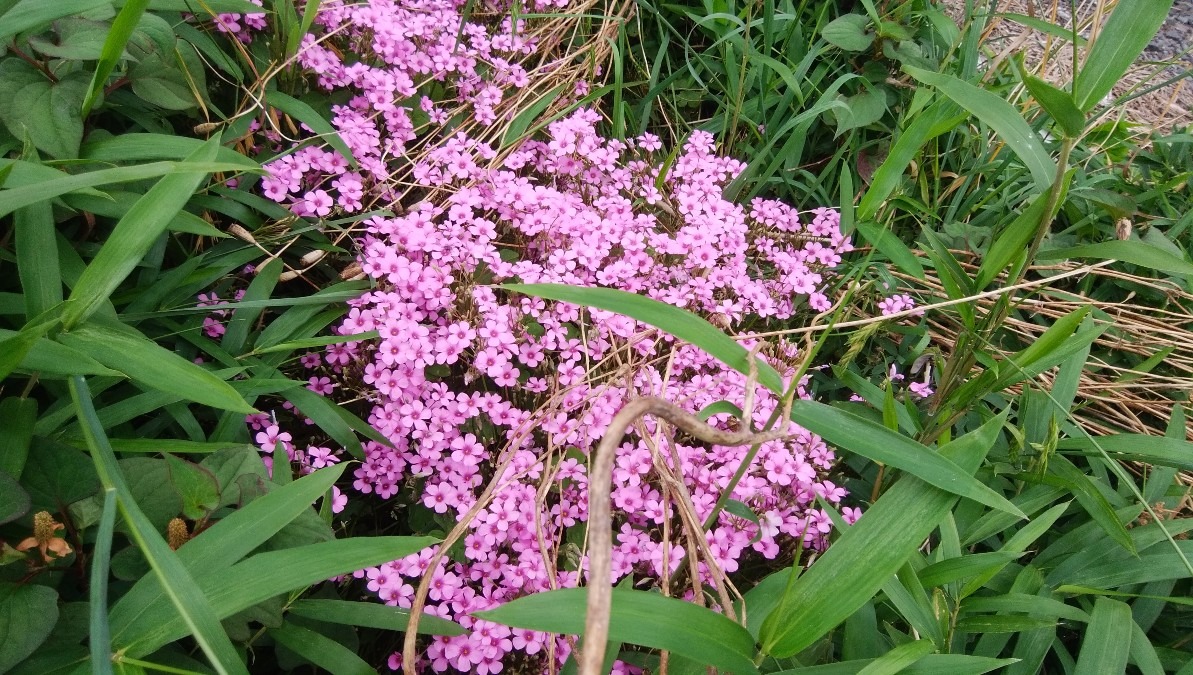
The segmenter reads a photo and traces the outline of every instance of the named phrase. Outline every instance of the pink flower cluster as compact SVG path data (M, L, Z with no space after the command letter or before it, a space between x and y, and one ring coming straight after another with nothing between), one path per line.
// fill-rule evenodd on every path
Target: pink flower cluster
M251 43L254 32L264 31L267 27L266 13L262 12L245 14L231 13L222 13L215 15L214 24L218 31L232 36L244 44ZM253 4L264 7L262 0L247 0Z
M464 115L483 126L496 121L496 106L504 99L506 89L524 87L530 75L520 62L536 50L524 20L515 21L508 16L486 24L462 15L462 3L449 0L373 0L367 3L327 0L321 4L316 24L329 36L334 35L334 44L308 33L298 53L298 62L326 91L345 90L352 94L344 104L333 106L330 121L360 166L352 171L346 158L328 147L308 146L267 163L262 188L267 197L288 204L297 215L323 217L334 207L347 212L361 211L370 198L394 199L390 180L397 166L405 165L408 148L419 138L419 131L440 128ZM541 11L566 4L566 0L535 0L523 8ZM435 91L434 100L420 91Z
M784 203L757 198L747 208L722 198L723 189L745 167L715 153L711 135L695 132L667 167L659 140L648 135L626 142L600 137L595 113L583 110L551 124L545 141L527 141L503 158L487 145L458 134L413 170L421 184L442 189L443 201L419 203L402 216L368 219L359 263L379 286L356 301L340 329L343 335L376 329L382 338L366 352L362 381L373 388L371 422L394 446L366 443L366 460L354 472L356 490L384 498L415 489L424 509L452 520L464 517L489 481L499 482L494 496L471 521L462 551L432 573L430 612L462 622L471 634L431 641L424 658L434 671L497 672L506 659L566 654L563 644L533 632L508 631L468 615L532 592L580 584L586 564L568 533L587 518L586 459L619 409L632 397L653 393L697 411L722 399L741 403L747 379L701 351L622 315L509 293L492 284L510 281L613 287L638 293L735 325L755 325L830 306L825 279L851 245L840 231L837 212L820 208L803 217ZM660 483L660 465L682 478L698 517L707 518L748 450L673 442L648 423L618 448L613 495L617 524L613 582L629 574L647 585L678 569L687 553L672 500ZM825 544L831 521L814 504L817 495L837 504L846 493L827 479L835 454L816 436L799 429L790 440L766 443L731 496L758 514L759 524L723 512L706 536L713 559L699 564L703 581L712 579L708 561L730 574L746 559L764 560ZM429 571L426 553L366 571L371 589L389 604L409 605L418 578ZM782 343L764 350L775 367L790 374L800 354ZM777 406L776 399L760 389L750 423L762 426ZM729 414L718 414L709 422L731 425Z
M903 311L912 309L916 307L916 302L910 295L904 294L894 294L878 302L878 308L883 316L889 316Z

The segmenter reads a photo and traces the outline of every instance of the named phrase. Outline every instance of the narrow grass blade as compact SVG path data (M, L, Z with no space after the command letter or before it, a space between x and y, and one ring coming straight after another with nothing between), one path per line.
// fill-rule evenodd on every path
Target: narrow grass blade
M1098 489L1093 484L1088 476L1063 456L1053 456L1048 463L1048 472L1060 479L1072 492L1078 502L1111 539L1131 553L1136 553L1136 547L1130 535L1116 514L1114 509Z
M924 270L917 257L911 251L894 233L871 222L859 222L856 226L857 231L880 252L887 256L899 270L920 279L924 279Z
M225 618L275 596L318 583L333 577L401 558L436 544L440 541L429 537L391 537L383 536L343 539L257 554L219 574L205 575L198 585L210 600L211 607L218 617ZM133 658L152 653L164 645L190 634L189 627L168 604L157 603L135 618L118 637L113 617L113 643L118 648L126 647Z
M374 330L349 335L305 338L293 340L270 346L253 350L251 354L255 355L278 352L289 352L301 349L306 349L357 341L365 341L379 338L379 332Z
M409 610L381 604L324 599L304 599L296 602L289 608L289 612L296 615L327 622L404 632L408 626ZM418 627L419 634L457 636L468 632L457 623L429 615L423 615L420 619Z
M990 552L971 554L945 560L930 565L919 571L919 578L925 587L934 587L969 578L992 569L997 569L1022 556L1023 552L1007 551Z
M1049 260L1079 258L1112 259L1175 275L1187 277L1193 276L1193 264L1167 251L1138 240L1128 240L1124 241L1114 240L1066 248L1042 250L1037 257L1041 260Z
M104 675L112 673L110 629L108 617L108 583L112 541L117 505L116 489L110 487L104 490L104 500L94 548L91 559L90 601L89 606L90 620L89 643L93 673Z
M905 675L982 675L1013 664L1016 659L1004 659L956 654L928 654L900 671ZM877 659L860 659L828 664L790 669L776 672L772 675L857 675L859 671L873 663Z
M208 370L168 350L130 328L118 329L89 322L69 332L61 333L57 339L64 345L84 353L106 366L123 373L132 379L154 389L178 395L182 398L218 408L248 414L256 411L229 384Z
M1030 206L1013 219L994 239L982 261L975 279L975 289L984 289L1009 265L1017 258L1025 257L1027 249L1038 230L1048 205L1050 193L1045 192L1037 196Z
M1122 673L1126 671L1134 625L1130 606L1124 603L1100 596L1095 602L1090 622L1084 636L1073 675L1102 675L1112 673Z
M743 374L749 374L749 351L707 321L692 313L665 303L624 291L605 288L583 288L557 284L504 284L500 288L533 296L572 303L619 313L655 327L699 347L725 364ZM783 383L777 371L761 360L757 360L758 383L775 393L783 393Z
M193 578L149 521L133 498L95 412L85 380L79 375L70 380L71 395L98 473L105 488L116 492L121 513L133 537L179 617L218 673L249 673L222 627L205 594L196 586Z
M608 640L667 650L697 662L741 674L758 672L752 661L755 652L753 639L745 629L722 615L694 604L650 592L614 588ZM476 617L515 627L566 634L583 635L588 589L576 588L538 593L514 600L491 610L472 613Z
M962 613L1009 612L1020 613L1079 622L1088 622L1090 618L1088 614L1079 608L1049 597L1019 593L1010 593L991 597L971 597L962 602L961 609Z
M908 166L930 140L955 128L963 122L965 117L957 106L949 101L940 101L930 106L920 114L900 133L883 162L873 174L869 187L859 203L856 214L859 221L868 221L876 216L880 207L899 185Z
M935 651L935 646L930 640L918 640L900 645L874 660L856 673L860 675L895 675L904 671L915 663Z
M1163 23L1173 5L1173 0L1133 0L1118 3L1098 35L1075 79L1074 97L1077 107L1083 111L1090 111L1111 91L1151 41Z
M56 230L51 201L47 198L16 210L13 218L16 237L15 246L18 273L25 303L27 319L31 319L63 302L63 289L59 263Z
M776 608L764 619L759 637L763 652L777 658L785 658L803 650L834 628L871 598L918 548L955 504L956 496L911 476L903 476L805 572L791 583ZM1005 420L1005 413L976 430L943 446L939 453L967 471L974 472L992 447Z
M1040 138L1011 104L1001 97L950 75L937 73L906 65L902 68L918 81L935 87L995 131L1013 152L1020 158L1031 174L1038 191L1046 191L1054 180L1056 172L1056 164L1043 145Z
M276 90L266 93L266 102L277 109L303 123L345 158L354 169L358 166L356 160L348 146L331 124L306 103Z
M127 0L112 23L102 48L100 58L98 62L82 106L82 117L87 117L98 98L103 92L110 74L123 55L125 46L135 30L142 15L149 4L149 0Z
M910 438L860 416L814 401L798 400L793 402L790 419L804 428L820 436L828 442L871 459L910 473L939 489L960 495L1004 512L1026 519L1026 515L1009 501L941 454Z
M35 0L24 0L9 9L3 16L4 21L0 23L0 43L8 43L9 39L21 33L47 25L56 20L65 17L111 6L111 0L58 0L54 3Z
M205 141L194 138L152 133L126 133L87 141L80 147L80 158L100 162L158 161L163 160L183 160L204 145ZM249 158L229 148L221 146L217 151L216 162L228 164L241 164L245 171L260 170L260 164Z
M331 675L376 675L377 671L344 645L318 632L289 623L284 623L280 626L268 629L268 634L277 642Z
M74 287L63 314L63 327L70 329L92 315L135 268L172 219L184 206L202 182L207 173L186 171L186 167L191 163L209 163L214 159L218 145L218 136L207 142L180 164L181 173L173 173L162 178L142 197L117 224L100 250L88 265Z
M1097 438L1097 444L1117 460L1143 462L1154 465L1166 466L1193 471L1193 444L1181 438L1149 436L1141 434L1116 434ZM1061 441L1058 447L1065 449L1095 450L1094 443L1087 439L1078 438Z
M1033 16L1009 12L996 14L996 16L1022 25L1071 43L1074 41L1074 34L1072 30ZM1076 34L1076 46L1084 46L1087 42L1086 38Z
M234 311L221 342L221 348L232 354L241 354L248 339L251 327L265 309L261 307L244 307ZM281 258L274 258L257 268L255 275L242 297L245 302L266 301L272 295L284 266Z

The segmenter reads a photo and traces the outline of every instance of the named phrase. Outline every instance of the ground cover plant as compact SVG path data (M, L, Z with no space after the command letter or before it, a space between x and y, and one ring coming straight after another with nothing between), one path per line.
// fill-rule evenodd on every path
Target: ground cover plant
M1075 84L1042 81L1014 60L991 63L981 40L990 9L975 3L958 25L931 2L675 4L97 0L55 4L0 0L0 376L0 672L706 672L1190 672L1188 426L1189 296L1188 136L1140 137L1115 118L1130 101L1105 99L1166 15L1172 0L1099 6L1096 38L1020 16L1083 48Z

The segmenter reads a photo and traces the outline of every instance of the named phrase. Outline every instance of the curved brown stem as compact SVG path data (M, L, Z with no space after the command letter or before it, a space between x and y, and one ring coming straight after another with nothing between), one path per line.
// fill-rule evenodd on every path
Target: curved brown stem
M612 472L616 447L633 422L644 415L651 415L663 420L696 439L715 445L726 446L752 445L779 439L787 435L785 425L775 430L760 432L728 432L708 425L676 405L657 397L644 397L630 401L614 417L596 450L589 479L588 529L589 543L589 568L584 651L579 655L580 675L599 675L602 665L604 648L608 635L612 596L611 580L612 522L610 503Z

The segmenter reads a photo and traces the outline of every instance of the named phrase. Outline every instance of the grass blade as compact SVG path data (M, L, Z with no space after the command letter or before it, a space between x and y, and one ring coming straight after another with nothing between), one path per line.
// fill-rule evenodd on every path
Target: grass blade
M1073 675L1098 675L1126 672L1134 624L1130 606L1120 601L1099 597L1095 602L1088 628L1085 634Z
M617 312L657 328L699 347L725 364L743 374L749 374L749 352L726 334L702 318L692 313L665 303L624 291L606 288L583 288L557 284L504 284L498 288L534 296ZM783 383L778 373L769 364L757 359L758 382L776 394L783 394Z
M95 102L103 92L110 74L123 55L125 46L136 28L142 15L148 6L150 0L127 0L111 24L85 98L82 107L82 117L87 118Z
M119 507L130 532L179 617L218 673L249 673L221 625L206 595L196 586L193 578L135 502L97 417L84 378L77 376L70 380L71 395L93 460L104 487L117 493Z
M266 98L267 103L304 124L344 157L354 169L358 166L355 158L350 149L331 124L310 106L302 101L276 90L267 93Z
M764 619L759 637L763 652L783 659L802 651L843 621L872 597L918 548L955 504L956 496L927 484L913 476L905 476L898 481L805 572L791 583L776 608ZM994 444L1005 418L1005 414L942 447L940 453L968 471L975 471Z
M707 664L735 673L758 673L753 663L754 641L745 628L706 608L651 592L614 588L613 593L609 640L667 650L702 664ZM587 589L575 588L538 593L514 600L491 610L472 613L476 617L510 626L557 633L583 635Z
M91 316L135 268L168 225L170 221L184 206L205 178L206 172L187 171L187 166L192 163L209 163L215 158L218 142L218 135L204 144L179 165L180 173L172 173L162 178L142 197L117 224L107 240L76 282L63 314L63 325L69 329Z
M1137 265L1158 271L1186 277L1193 276L1193 264L1164 250L1138 240L1115 240L1058 249L1042 250L1037 257L1041 260L1080 258L1112 259Z
M401 632L405 631L408 625L409 611L392 606L370 603L323 599L304 599L294 603L289 610L292 614L322 621ZM423 615L420 619L418 627L419 634L457 636L468 632L461 626L451 621L430 615Z
M336 675L376 675L376 671L366 662L342 644L315 631L284 622L281 626L269 629L267 633L279 643L326 672Z
M1056 172L1056 164L1042 144L1041 139L1009 102L997 95L947 74L937 73L905 65L903 69L917 80L936 88L994 130L1025 165L1031 174L1038 191L1046 191L1053 182Z
M26 319L30 320L62 302L63 298L62 280L59 265L56 231L51 202L46 199L18 209L14 212L15 244L18 270L26 308Z
M896 647L858 671L858 675L893 675L902 672L935 650L935 646L930 640L916 640Z
M1160 28L1172 7L1174 0L1131 0L1118 3L1098 35L1075 79L1074 99L1078 108L1083 111L1089 111L1101 101L1115 86L1147 46Z
M110 629L108 618L108 584L112 539L117 508L115 488L107 488L104 492L104 502L91 561L90 616L89 644L93 673L104 675L112 673Z

